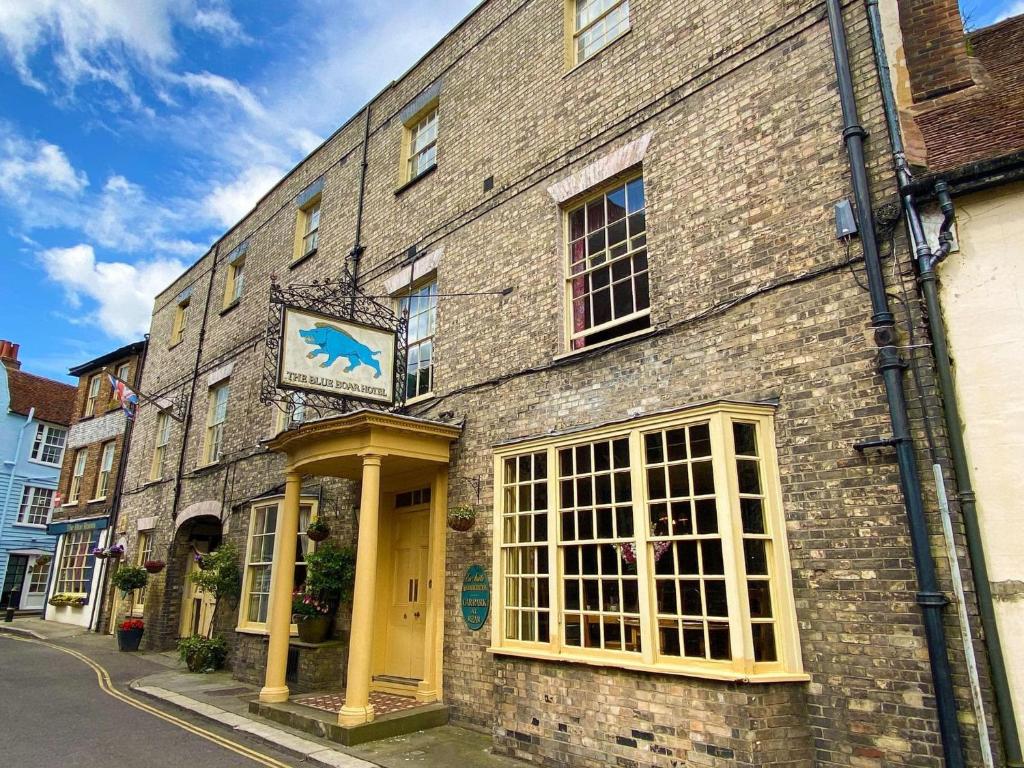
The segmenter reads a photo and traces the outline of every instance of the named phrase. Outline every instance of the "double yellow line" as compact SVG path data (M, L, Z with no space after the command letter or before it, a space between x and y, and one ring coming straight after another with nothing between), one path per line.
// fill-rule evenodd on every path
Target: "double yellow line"
M0 635L21 642L48 647L74 657L83 662L95 672L100 690L125 704L152 715L253 761L269 768L293 768L287 764L249 748L243 745L155 708L121 692L114 687L106 669L82 653L47 642L8 635Z

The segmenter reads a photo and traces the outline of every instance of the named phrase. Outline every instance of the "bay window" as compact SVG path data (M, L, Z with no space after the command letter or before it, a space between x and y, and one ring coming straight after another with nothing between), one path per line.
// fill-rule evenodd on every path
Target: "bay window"
M559 438L553 436L501 448L496 454L495 569L497 592L493 639L495 652L578 661L726 679L802 679L783 518L780 506L771 409L760 405L725 403L640 419Z

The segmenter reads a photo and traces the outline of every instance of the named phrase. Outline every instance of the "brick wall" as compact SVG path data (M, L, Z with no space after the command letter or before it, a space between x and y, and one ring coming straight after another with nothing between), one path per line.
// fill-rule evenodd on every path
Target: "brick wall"
M852 443L889 434L886 403L874 365L867 300L833 231L832 204L850 194L828 31L821 5L811 2L743 2L717 6L633 0L630 33L569 73L563 68L562 2L490 1L372 104L361 285L373 296L404 266L407 251L444 249L436 273L441 294L513 289L509 296L460 296L439 301L435 395L408 412L431 419L451 410L467 424L451 455L453 476L482 479L482 503L492 504L492 452L495 442L721 398L777 401L777 445L801 646L809 683L743 684L502 657L489 651L489 627L471 633L458 614L458 593L467 564L491 562L492 530L486 514L469 534L448 533L443 694L454 721L491 731L500 750L547 765L677 765L941 766L942 761L910 548L894 463L886 452L860 456ZM187 547L172 515L204 501L221 510L225 538L244 548L250 500L283 482L282 461L263 448L275 415L258 401L270 279L303 284L338 275L353 244L363 123L358 114L275 188L242 223L157 298L143 391L178 401L194 393L188 425L174 424L162 480L149 482L156 409L141 408L129 458L122 526L154 514L169 564L147 606L147 642L166 648L176 636ZM646 133L654 134L644 161L652 300L652 332L630 343L564 358L562 219L546 188ZM877 203L894 197L871 51L862 8L847 11L852 60ZM402 108L438 78L442 79L437 171L397 193ZM212 468L201 467L210 372L233 365L223 460ZM294 196L324 176L319 252L290 269L295 220ZM233 635L236 606L220 613L238 675L257 681L265 650L263 638ZM245 292L238 306L222 312L226 255L247 239ZM350 537L354 488L324 481L324 515L338 521L341 540ZM961 651L955 640L950 648L971 760L977 755ZM167 346L177 297L191 288L189 329L182 344ZM449 503L476 502L470 483L452 483ZM937 554L942 540L934 505L928 507ZM176 461L184 444L184 470L175 507ZM913 281L887 262L887 279Z
M967 42L957 0L898 0L900 22L902 29L904 47L914 101L920 102L972 86L974 82L968 61Z

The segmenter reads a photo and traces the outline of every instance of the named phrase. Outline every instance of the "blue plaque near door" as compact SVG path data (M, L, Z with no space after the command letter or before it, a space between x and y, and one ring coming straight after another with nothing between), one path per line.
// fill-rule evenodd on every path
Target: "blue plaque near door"
M487 575L483 565L472 565L467 569L462 588L461 607L464 620L466 624L471 630L476 631L482 628L489 613L490 601L490 587Z

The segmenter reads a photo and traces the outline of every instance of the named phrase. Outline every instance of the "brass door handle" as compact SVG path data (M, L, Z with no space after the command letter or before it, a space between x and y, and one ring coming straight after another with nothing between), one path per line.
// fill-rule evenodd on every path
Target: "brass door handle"
M419 618L420 616L420 611L419 613L418 611L414 613L414 618Z
M407 619L408 618L407 614L403 614L403 619Z

